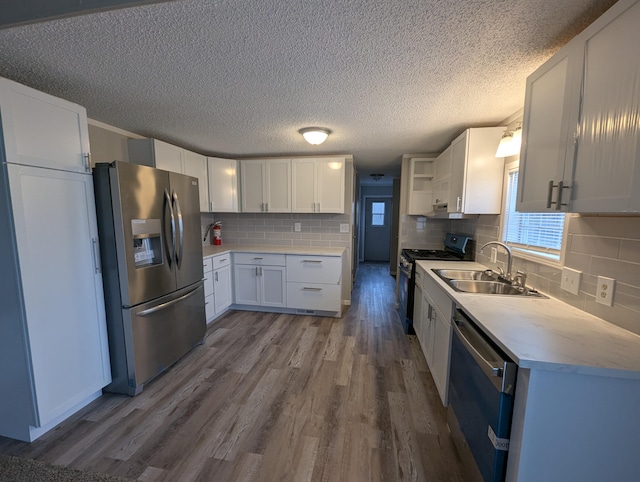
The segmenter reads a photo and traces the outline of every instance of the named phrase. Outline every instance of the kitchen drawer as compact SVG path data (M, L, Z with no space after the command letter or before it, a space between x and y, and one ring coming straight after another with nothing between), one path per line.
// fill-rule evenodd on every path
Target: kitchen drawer
M213 268L214 270L222 267L230 265L231 255L231 253L227 253L223 255L214 256L212 259L213 264Z
M328 284L338 285L341 281L342 267L342 257L313 256L287 255L287 281L294 282Z
M209 296L205 296L205 307L206 321L208 322L214 318L215 316L215 311L214 296L212 295L207 295Z
M423 289L433 301L444 317L445 320L450 321L452 316L452 301L443 289L433 280L429 274L425 273L422 280Z
M316 310L337 312L341 310L341 285L331 284L298 283L287 282L287 307L297 309Z
M205 297L211 295L213 295L214 291L213 273L214 272L210 271L204 273L204 289Z
M203 269L204 273L211 272L213 268L212 259L211 257L208 257L203 259Z
M254 253L234 253L234 264L255 265L284 266L285 266L285 254L276 254Z

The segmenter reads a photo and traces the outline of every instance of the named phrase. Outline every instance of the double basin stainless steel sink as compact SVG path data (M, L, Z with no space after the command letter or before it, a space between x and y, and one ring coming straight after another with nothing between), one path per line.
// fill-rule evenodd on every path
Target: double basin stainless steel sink
M442 269L434 269L433 271L451 287L458 292L503 295L532 296L539 297L546 297L535 290L524 287L515 286L509 280L490 270L464 270Z

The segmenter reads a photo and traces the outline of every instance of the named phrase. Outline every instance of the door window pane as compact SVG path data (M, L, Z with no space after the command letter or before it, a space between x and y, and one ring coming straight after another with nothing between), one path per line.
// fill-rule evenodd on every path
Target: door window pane
M372 215L371 226L384 226L385 208L385 202L372 202Z

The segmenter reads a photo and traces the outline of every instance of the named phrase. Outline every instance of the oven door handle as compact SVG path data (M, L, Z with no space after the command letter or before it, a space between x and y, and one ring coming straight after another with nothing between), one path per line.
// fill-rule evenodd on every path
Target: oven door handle
M485 359L468 338L464 334L461 328L467 326L461 321L456 319L453 324L454 332L470 354L476 361L485 375L489 377L502 377L503 371L504 363L495 362L495 364L490 361Z
M399 265L399 267L400 271L410 279L411 277L411 271L406 269L403 265Z

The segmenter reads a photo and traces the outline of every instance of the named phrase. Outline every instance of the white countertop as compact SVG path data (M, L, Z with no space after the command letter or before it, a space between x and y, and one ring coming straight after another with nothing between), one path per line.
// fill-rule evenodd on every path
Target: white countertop
M203 257L207 257L220 254L238 252L261 253L285 254L298 255L313 255L337 257L341 256L345 253L345 248L331 247L309 247L287 246L244 245L211 245L207 246L203 246Z
M487 269L484 265L471 262L418 261L418 263L435 281L485 332L496 344L522 368L555 370L586 374L640 379L640 336L630 332L551 297L547 298L478 294L457 292L430 270L435 269Z

